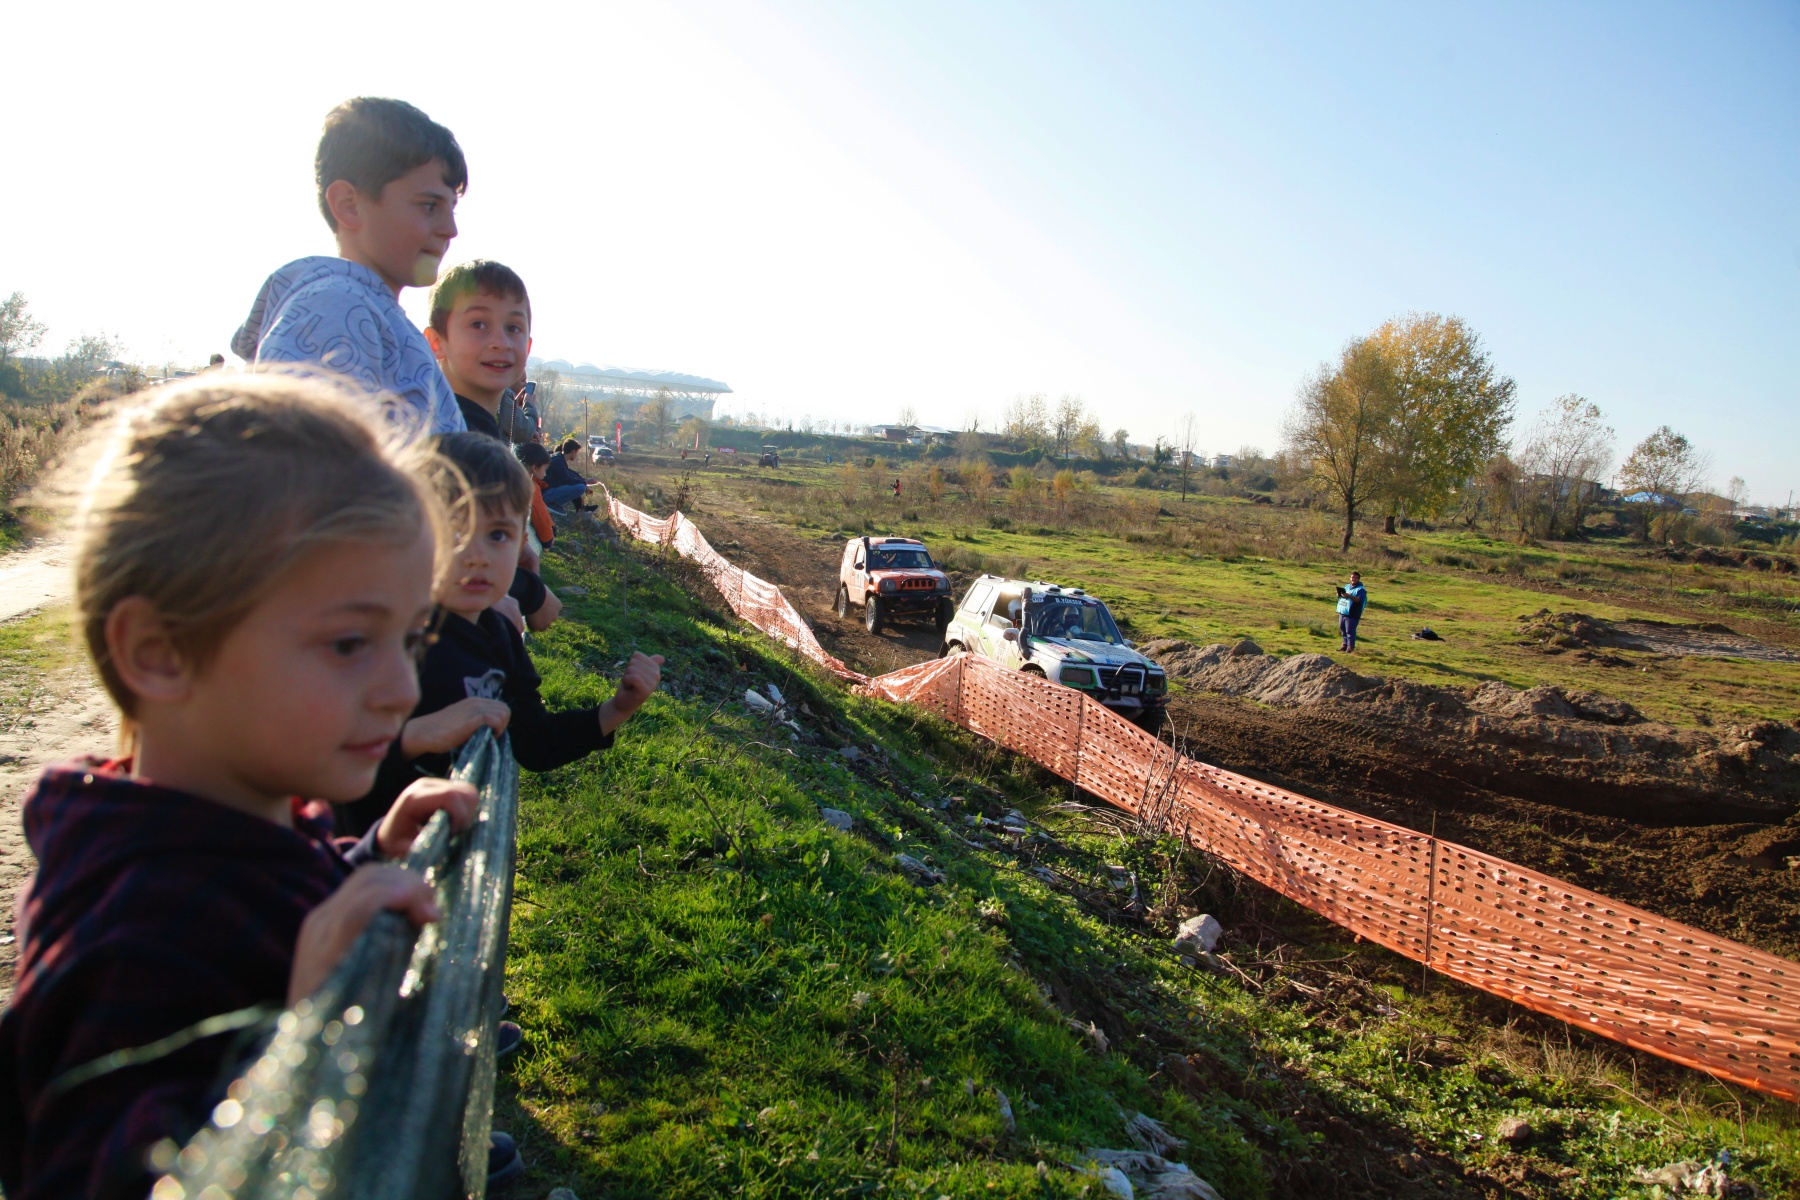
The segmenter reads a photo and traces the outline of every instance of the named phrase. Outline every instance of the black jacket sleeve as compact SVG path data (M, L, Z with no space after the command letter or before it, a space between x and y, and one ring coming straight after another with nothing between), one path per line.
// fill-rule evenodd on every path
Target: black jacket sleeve
M546 710L539 691L541 680L530 660L518 631L508 623L506 627L513 660L507 667L506 701L511 709L508 730L516 760L522 768L536 772L547 771L611 747L613 736L600 731L597 706L552 713Z

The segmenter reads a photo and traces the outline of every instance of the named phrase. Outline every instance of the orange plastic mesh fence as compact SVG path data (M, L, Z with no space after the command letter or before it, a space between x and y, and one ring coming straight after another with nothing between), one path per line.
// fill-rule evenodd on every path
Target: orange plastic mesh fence
M1081 693L968 656L932 661L870 679L825 652L782 592L723 559L680 512L663 521L611 500L613 519L641 540L667 545L699 564L739 616L872 695L925 707L1037 763L1356 933L1461 981L1639 1049L1787 1099L1800 1101L1800 964L1685 926L1492 856L1272 787L1187 758Z

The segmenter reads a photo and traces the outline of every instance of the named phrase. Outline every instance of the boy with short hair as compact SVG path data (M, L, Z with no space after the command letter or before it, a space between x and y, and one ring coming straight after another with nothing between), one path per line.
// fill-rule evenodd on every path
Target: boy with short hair
M533 506L531 521L533 530L543 544L549 545L554 537L554 526L544 500L545 478L550 462L549 452L540 443L528 442L513 447L515 455L526 469L534 484ZM544 514L540 523L539 513Z
M426 338L453 393L469 431L506 442L498 420L503 396L530 353L530 298L523 281L511 268L491 260L472 260L449 269L432 289ZM526 549L509 592L518 603L529 628L538 632L554 623L562 604L542 582L537 556ZM549 545L555 534L542 498L532 495L532 524L543 544Z
M341 104L327 115L315 162L319 207L337 240L338 257L310 256L285 265L267 279L231 344L233 351L251 363L312 362L398 398L402 407L389 416L420 432L443 433L465 428L452 391L429 346L397 302L401 289L433 284L441 259L457 232L453 211L467 184L466 160L452 133L412 105L391 99L360 97Z
M468 430L505 440L498 421L503 397L530 353L531 305L524 282L514 270L493 260L475 260L454 266L439 279L431 291L429 323L424 335L452 389Z

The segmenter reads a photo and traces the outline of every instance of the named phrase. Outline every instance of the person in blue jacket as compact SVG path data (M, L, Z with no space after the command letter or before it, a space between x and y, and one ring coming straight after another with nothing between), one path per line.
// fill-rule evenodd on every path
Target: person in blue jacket
M1341 651L1354 653L1358 624L1367 602L1367 592L1361 581L1360 573L1352 572L1349 585L1336 588L1338 597L1336 610L1339 615L1340 630L1342 637Z

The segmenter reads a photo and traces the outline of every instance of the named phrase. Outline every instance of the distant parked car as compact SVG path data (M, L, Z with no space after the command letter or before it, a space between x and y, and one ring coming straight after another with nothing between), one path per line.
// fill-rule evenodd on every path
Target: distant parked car
M945 630L942 654L965 652L1080 690L1153 733L1160 731L1165 719L1168 697L1166 673L1124 638L1105 603L1083 591L1040 581L1027 581L984 575L973 584Z
M848 539L840 565L840 581L835 608L839 617L848 617L851 607L862 607L867 631L877 634L884 625L898 618L930 620L941 639L954 611L948 576L935 564L924 544L916 539L893 537Z

